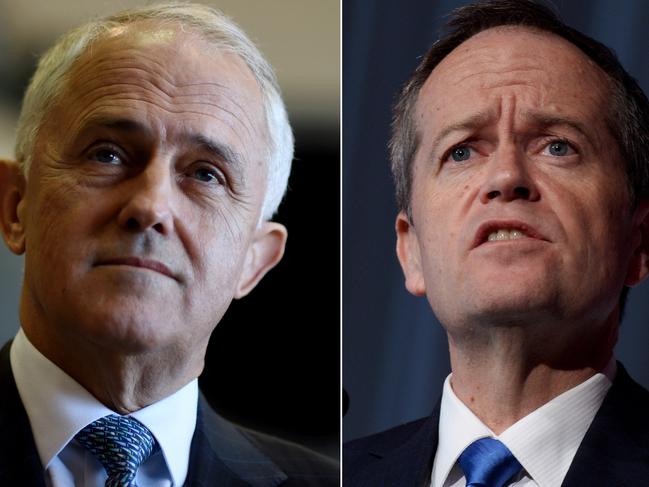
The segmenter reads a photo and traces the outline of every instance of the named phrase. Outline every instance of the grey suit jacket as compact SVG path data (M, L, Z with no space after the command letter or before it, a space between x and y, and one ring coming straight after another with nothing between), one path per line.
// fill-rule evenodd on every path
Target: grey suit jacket
M213 411L201 394L198 406L197 425L191 445L189 471L185 486L192 487L234 487L245 486L260 487L339 486L339 474L336 462L296 445L270 436L233 425ZM17 390L9 360L10 342L0 352L0 438L0 486L45 487L44 473L33 438L30 424Z

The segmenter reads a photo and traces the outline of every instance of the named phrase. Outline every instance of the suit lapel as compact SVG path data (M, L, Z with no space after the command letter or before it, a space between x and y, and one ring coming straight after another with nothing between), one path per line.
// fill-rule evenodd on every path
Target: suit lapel
M19 396L11 369L9 356L11 341L0 350L0 436L3 440L0 444L0 485L18 485L28 487L45 487L43 470L34 441L29 421Z
M391 449L389 445L373 447L369 454L381 460L374 462L371 467L363 470L354 478L354 485L365 486L398 486L409 487L430 485L431 472L438 441L438 426L440 406L439 401L432 414L424 420L414 433L402 444L398 448Z
M616 378L586 434L580 446L562 485L563 487L600 486L613 486L620 487L640 485L649 478L649 397L649 392L632 380L622 365L618 363Z
M185 485L193 487L204 487L220 485L234 486L275 487L284 482L288 478L269 458L264 455L238 430L231 424L219 416L211 409L202 395L199 400L196 430L192 440L188 478Z

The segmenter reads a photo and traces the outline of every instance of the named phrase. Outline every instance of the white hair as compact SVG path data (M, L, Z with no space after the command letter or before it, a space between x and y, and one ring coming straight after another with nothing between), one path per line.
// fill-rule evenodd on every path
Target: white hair
M234 22L216 9L203 5L187 3L165 3L127 10L105 18L89 22L67 33L40 58L37 68L25 93L17 128L15 154L24 174L28 172L39 131L51 107L64 92L70 70L77 59L95 42L117 27L123 27L135 22L148 20L178 24L219 48L238 55L250 69L262 92L269 143L266 168L267 185L260 218L266 220L270 219L276 211L286 190L293 157L293 136L277 80L272 68L254 44Z

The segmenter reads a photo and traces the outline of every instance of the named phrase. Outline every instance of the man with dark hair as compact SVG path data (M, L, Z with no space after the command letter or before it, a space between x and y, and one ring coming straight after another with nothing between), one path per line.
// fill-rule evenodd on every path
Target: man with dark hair
M649 479L649 393L632 380L613 356L627 286L639 284L649 273L649 186L648 167L649 101L608 48L562 23L550 9L530 0L499 0L473 4L455 11L446 34L432 46L404 88L395 109L391 153L399 210L396 221L397 253L410 293L426 297L448 336L452 373L445 382L441 400L430 417L346 444L344 462L345 485L520 486L596 486L631 485Z

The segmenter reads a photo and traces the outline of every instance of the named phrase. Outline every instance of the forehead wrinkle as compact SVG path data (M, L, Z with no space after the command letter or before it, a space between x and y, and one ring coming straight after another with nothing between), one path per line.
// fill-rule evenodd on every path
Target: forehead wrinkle
M242 113L243 117L236 116L232 110L227 110L222 104L206 103L220 109L237 119L249 133L257 131L250 114L243 107L236 96L227 96L228 90L228 85L212 81L200 81L178 82L172 81L174 74L169 72L168 68L145 50L137 48L125 48L126 52L133 51L130 56L116 54L111 52L110 57L104 57L96 60L92 59L77 66L78 76L72 76L72 84L87 84L99 81L98 89L107 89L112 85L103 85L102 83L108 75L115 73L114 76L118 76L125 71L127 74L134 73L140 73L144 76L131 75L135 80L131 83L126 82L118 83L111 86L129 85L146 90L154 96L159 95L168 99L171 104L173 100L188 97L207 98L222 97L232 104ZM173 93L176 91L199 86L214 88L223 94L194 92L186 93ZM154 64L160 69L152 71L141 67L141 61L136 61L136 56ZM196 104L205 104L204 99L196 102ZM117 66L112 65L116 62L123 63ZM107 63L109 67L104 67Z
M525 79L525 74L538 73L545 75L547 72L542 69L533 67L525 68L515 68L499 70L491 68L481 71L473 72L461 77L457 80L452 81L458 85L477 77L486 77L488 78L479 83L481 87L490 88L494 88L511 85L535 86L540 80L535 80ZM447 72L445 78L451 77ZM515 76L507 77L515 74L519 76ZM496 78L491 82L492 78Z
M165 88L161 86L158 88L170 96L174 96L170 92L174 90L200 86L213 87L222 90L227 90L227 85L213 81L182 83L178 83L165 79L162 75L158 76L151 76L151 71L139 66L112 66L104 68L100 65L95 67L94 71L100 70L101 72L97 73L93 72L74 79L75 83L79 85L79 79L83 80L84 84L99 81L100 83L104 81L108 73L115 72L119 75L124 72L131 74L126 78L134 78L140 81L157 86L156 82L161 83L165 83L169 86ZM137 72L142 74L145 76L137 76Z
M114 51L110 51L110 57L105 56L101 57L92 57L92 47L88 49L88 56L91 56L89 59L85 59L86 55L82 55L75 63L70 73L76 73L79 75L85 75L87 71L94 75L97 68L102 68L107 64L111 65L115 63L120 63L119 67L124 69L129 68L135 68L140 70L150 76L152 71L141 68L142 61L144 60L154 64L158 67L160 72L166 71L166 66L152 56L146 55L149 53L141 49L130 49L131 54L125 55L118 54ZM71 79L77 79L73 75ZM98 74L99 78L103 75Z
M469 70L469 76L477 74L498 74L511 72L516 70L532 72L539 72L545 75L546 81L550 81L554 73L539 66L537 57L562 55L565 59L569 58L572 63L572 70L584 73L591 70L596 71L598 75L606 77L605 73L581 50L568 41L555 34L524 26L503 26L488 29L477 34L466 40L452 51L435 69L448 69L456 73L461 70ZM521 48L520 40L534 38L541 52L532 54L528 48Z
M511 134L515 132L515 126L517 117L517 113L516 109L517 105L517 97L513 94L500 95L500 103L497 103L496 127L502 126L504 134Z
M125 82L115 83L108 85L101 85L86 92L82 96L89 96L95 91L108 91L108 93L101 94L92 101L95 102L102 97L107 96L114 96L110 88L127 87L131 86L146 91L155 97L163 95L162 98L170 106L178 103L174 100L190 105L211 106L228 114L239 121L244 129L249 133L256 130L255 125L246 110L234 98L230 98L212 93L192 93L170 94L162 88L147 80L143 80L144 84L132 82ZM231 103L243 114L245 118L241 118L232 110L228 109L223 105L207 101L210 98L226 99ZM182 99L191 97L198 98L203 98L199 101L183 102ZM146 101L139 98L122 98L120 99L130 99L136 101ZM221 87L223 86L215 83L214 87ZM167 108L167 111L174 112L172 108ZM156 104L157 103L149 100L150 103ZM122 91L116 90L115 93L119 93ZM188 87L194 85L185 85Z
M87 104L85 113L94 111L102 98L107 98L111 101L133 101L146 103L172 114L197 114L224 121L233 131L237 132L235 125L227 122L228 118L235 119L250 137L256 129L249 116L237 102L233 104L244 114L245 119L240 117L237 113L223 105L207 100L212 97L220 100L225 98L214 94L200 95L205 98L200 101L195 101L183 103L182 98L195 96L192 94L168 95L163 91L162 99L154 101L139 97L124 94L124 90L117 88L132 86L150 93L155 99L161 96L159 88L155 86L151 87L136 83L122 82L109 85L100 85L83 94L80 98L95 96ZM214 107L217 113L208 112L200 110L190 109L191 106L203 107L207 106ZM218 113L224 113L230 116L223 120L217 118ZM173 100L179 100L182 106L178 106L179 102ZM100 93L105 90L108 93ZM227 101L233 102L232 98Z
M492 73L497 74L513 71L545 71L528 59L529 52L515 52L515 42L508 51L508 46L495 46L490 44L473 47L476 42L484 42L474 36L463 43L450 53L433 69L432 73L448 71L454 72L461 71L468 71L470 75L488 74ZM460 48L464 43L470 43L471 47Z
M162 74L159 76L151 76L151 71L145 69L138 65L126 66L112 66L99 73L93 73L98 68L102 68L102 62L98 62L98 66L94 67L93 72L84 80L86 83L98 81L103 82L107 73L113 71L137 72L144 74L142 77L133 76L133 77L157 87L156 82L165 83L169 86L166 90L164 87L158 87L164 93L171 97L178 96L189 96L193 95L200 96L208 96L202 92L182 94L174 94L170 92L175 89L183 89L191 87L212 87L220 90L227 91L227 85L213 81L192 82L184 83L176 83L166 79ZM129 83L136 86L138 83Z

